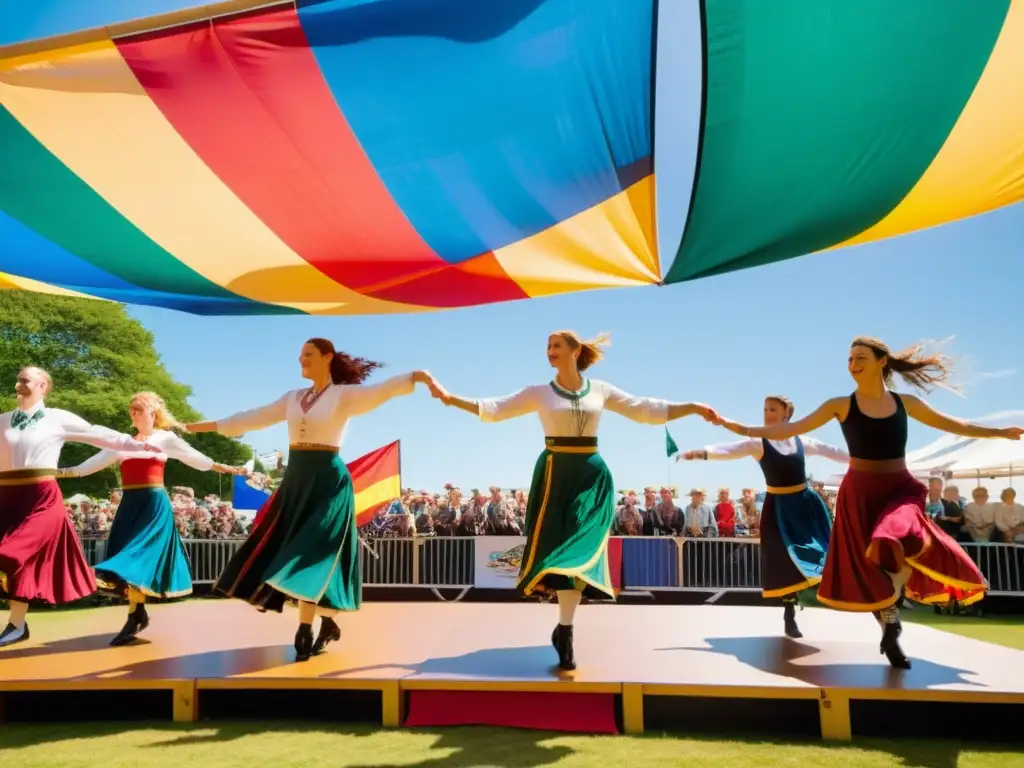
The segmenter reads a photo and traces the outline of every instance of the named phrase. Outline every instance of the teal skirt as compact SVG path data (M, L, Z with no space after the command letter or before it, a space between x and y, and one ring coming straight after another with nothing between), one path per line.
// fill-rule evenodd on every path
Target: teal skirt
M361 577L354 509L354 491L349 471L337 452L325 450L292 450L283 480L261 519L219 577L214 589L223 594L246 601L261 609L281 612L286 602L306 602L341 611L357 611L361 604Z
M171 502L163 487L126 489L116 513L106 544L106 559L95 566L97 585L100 592L123 597L131 587L149 597L164 598L184 597L192 592L192 583L187 555L175 525Z
M615 513L615 492L611 472L598 452L596 438L546 438L546 448L535 465L526 514L527 539L516 590L525 597L534 593L577 589L590 599L614 599L607 555L607 545Z
M761 513L760 544L762 571L762 593L765 598L787 597L820 584L827 554L832 525L828 509L823 499L811 489L805 488L797 493L779 494L767 493Z

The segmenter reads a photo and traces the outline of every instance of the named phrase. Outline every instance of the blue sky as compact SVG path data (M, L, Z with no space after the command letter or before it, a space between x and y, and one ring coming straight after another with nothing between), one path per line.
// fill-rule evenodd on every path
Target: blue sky
M853 387L845 368L849 340L859 334L879 335L895 348L920 340L956 337L948 350L962 359L967 399L939 391L930 401L941 410L968 417L1021 407L1020 385L1024 367L1024 308L1018 288L1024 283L1024 205L909 236L677 286L597 292L418 316L330 318L198 318L162 310L134 309L130 311L153 332L160 355L174 376L194 388L193 405L211 418L267 402L302 384L295 361L303 340L314 335L330 337L342 349L386 362L390 373L427 367L452 391L469 396L495 396L550 379L544 348L549 331L567 326L587 335L610 330L614 344L594 375L629 391L679 401L700 400L741 421L759 420L763 395L778 392L792 397L800 414ZM464 487L526 487L542 441L539 423L532 417L486 426L464 413L439 406L422 391L351 423L343 455L350 458L401 437L404 484L435 490L449 480ZM695 2L662 2L657 131L657 166L663 271L668 267L680 235L691 184L700 77ZM663 431L606 414L601 431L602 451L622 488L664 483L702 487L764 485L752 460L716 464L671 464L665 459ZM88 19L79 0L0 0L0 16L14 21L0 32L0 43L72 29L94 18L107 22L124 18L141 5L150 13L194 4L180 0L90 0ZM682 449L731 439L731 435L692 417L669 426ZM288 446L284 425L246 437L260 452ZM911 428L911 447L923 446L938 435L915 423ZM832 463L812 458L809 469L820 477L836 469ZM838 426L830 425L815 436L841 445Z

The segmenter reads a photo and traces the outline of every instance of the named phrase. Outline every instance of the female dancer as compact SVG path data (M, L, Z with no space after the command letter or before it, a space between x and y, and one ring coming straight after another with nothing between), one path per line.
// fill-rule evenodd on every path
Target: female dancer
M340 630L332 618L340 611L357 611L361 604L361 578L351 476L339 453L349 419L369 412L396 396L411 394L416 383L427 383L431 377L424 371L402 374L375 385L360 385L380 364L341 353L326 339L314 338L304 343L299 359L302 377L313 381L310 388L288 392L274 403L221 420L188 425L190 432L216 431L233 437L284 421L288 423L290 442L289 462L284 477L260 521L222 573L214 588L227 595L248 601L262 610L282 611L285 601L299 602L299 624L294 643L298 662L323 652L329 642L340 639ZM322 622L314 643L311 624L318 612Z
M903 590L908 598L919 602L938 603L949 600L948 586L960 589L967 604L981 599L987 586L981 572L955 541L925 514L926 488L906 468L907 417L946 432L967 437L1021 439L1021 427L1000 429L977 425L938 413L918 397L891 392L893 373L898 373L905 381L923 391L948 379L947 365L941 356L922 356L919 346L897 354L876 338L857 337L852 343L847 367L857 386L853 394L828 400L803 420L751 428L723 418L720 423L737 434L779 440L806 434L838 418L852 459L838 494L834 528L818 595L819 601L840 610L873 612L884 629L880 650L895 668L911 668L898 643L901 629L897 604Z
M785 440L749 439L727 445L711 446L677 455L677 460L730 460L750 456L760 464L768 487L760 519L760 539L762 594L764 598L782 597L784 604L784 629L787 636L794 638L803 637L794 618L798 592L818 584L821 580L832 525L828 510L822 498L807 486L805 455L823 456L847 464L850 458L845 451L810 438L793 437ZM783 396L773 395L764 400L764 423L769 426L790 421L794 411L793 403Z
M0 415L0 597L9 600L10 618L0 637L0 648L29 639L30 633L26 618L30 601L36 600L52 604L69 603L92 594L96 585L77 536L65 510L63 497L55 478L60 452L65 442L76 442L116 450L155 451L159 449L103 427L94 426L67 411L45 407L44 398L52 389L52 378L40 368L30 367L19 371L16 386L17 409Z
M697 413L710 420L715 414L706 406L694 403L673 404L663 400L634 397L605 382L584 378L582 373L603 357L604 338L584 342L573 331L559 331L550 336L546 345L549 364L558 371L550 384L531 386L501 399L469 400L451 395L435 382L429 384L433 394L444 402L478 416L488 423L537 412L545 432L545 448L535 466L526 512L527 544L516 589L525 597L536 591L555 591L559 605L559 621L551 637L562 669L574 670L573 625L575 611L583 596L600 599L614 599L607 559L607 543L614 516L615 488L610 471L599 454L596 435L603 410L611 410L639 423L659 424Z
M110 644L115 647L128 644L150 624L145 605L146 597L165 598L181 597L193 591L187 556L175 524L171 503L164 486L164 473L168 459L173 458L200 471L240 474L247 470L218 464L195 449L170 430L183 428L169 412L162 398L151 392L140 392L132 398L129 409L138 438L160 449L160 453L138 453L104 450L77 466L60 470L58 477L83 477L97 472L117 462L121 462L123 496L107 540L106 559L94 567L100 592L127 598L129 607L126 623Z

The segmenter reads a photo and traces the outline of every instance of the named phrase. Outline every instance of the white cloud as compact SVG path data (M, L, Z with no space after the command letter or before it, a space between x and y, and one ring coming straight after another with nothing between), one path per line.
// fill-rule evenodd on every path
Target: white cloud
M1017 369L999 369L999 370L988 372L980 372L977 374L979 378L990 379L1000 379L1009 377L1017 374Z

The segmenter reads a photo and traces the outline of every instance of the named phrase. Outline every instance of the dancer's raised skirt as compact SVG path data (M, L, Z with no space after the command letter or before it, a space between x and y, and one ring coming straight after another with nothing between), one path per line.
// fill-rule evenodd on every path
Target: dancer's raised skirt
M611 472L598 452L596 438L549 437L545 440L546 448L536 463L528 499L526 517L527 539L517 587L520 594L529 595L536 591L581 589L591 599L615 599L607 556L607 546L615 511L615 491Z

